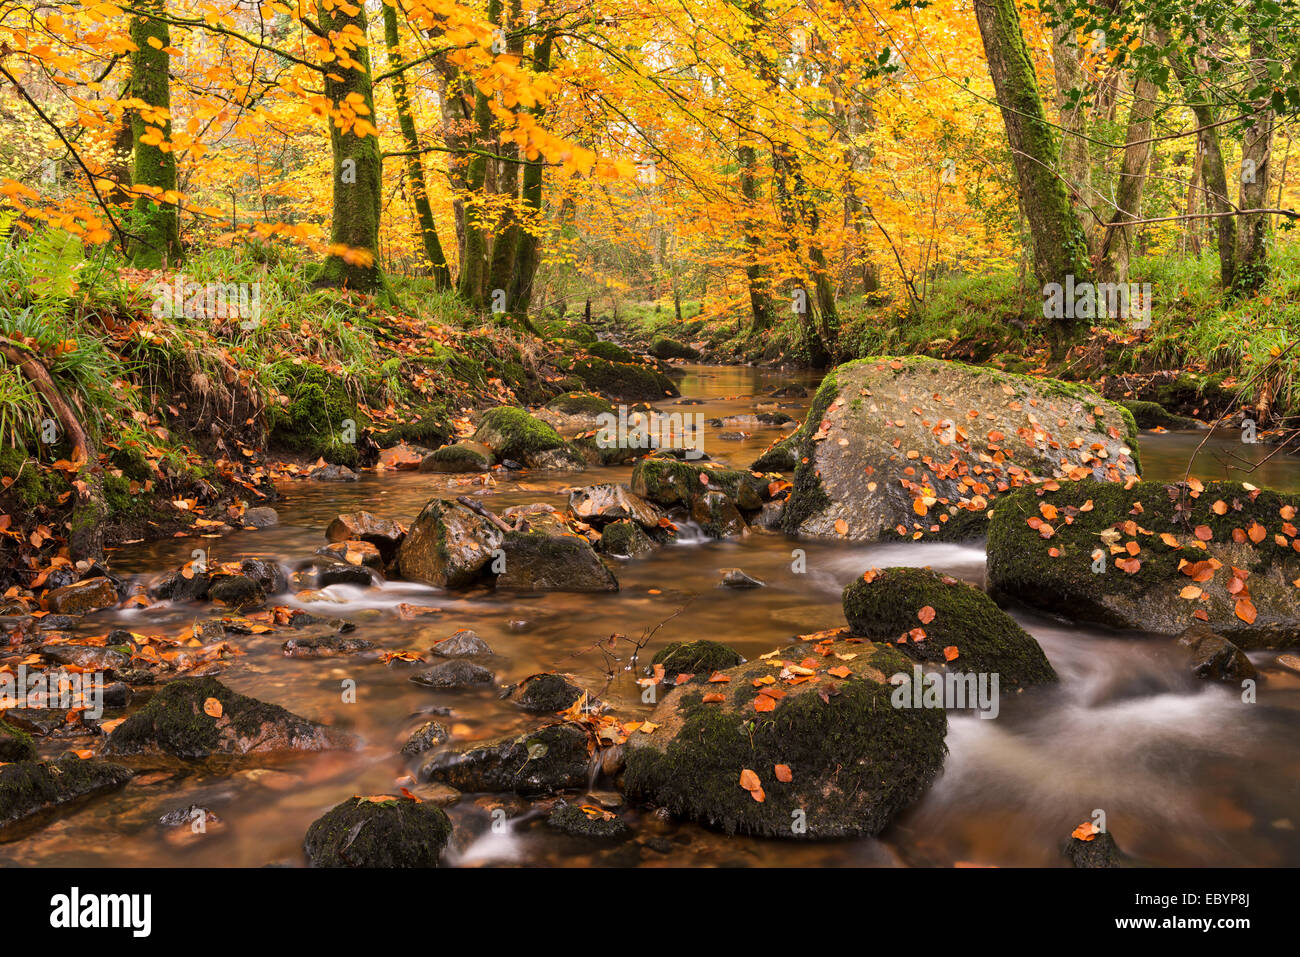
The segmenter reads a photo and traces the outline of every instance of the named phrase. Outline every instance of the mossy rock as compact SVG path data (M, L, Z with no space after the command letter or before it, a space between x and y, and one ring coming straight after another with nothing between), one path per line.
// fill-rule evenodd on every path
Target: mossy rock
M1017 486L1052 478L1121 482L1138 475L1137 432L1131 413L1085 386L919 356L901 357L875 356L840 365L824 378L795 444L798 465L782 525L786 533L864 541L939 533L957 509L984 512L997 496Z
M602 443L596 433L576 436L570 444L583 458L588 464L605 467L629 464L644 454L644 450L620 445L616 443Z
M633 471L630 482L632 492L657 504L689 506L710 491L721 491L742 511L758 510L770 496L768 490L771 481L781 477L774 474L756 475L746 470L729 468L707 463L693 463L662 454L640 460Z
M652 401L680 395L676 385L668 376L644 365L636 363L613 362L593 356L575 361L569 371L584 382L585 387L624 402L635 401Z
M474 436L475 441L492 449L498 457L528 464L543 453L565 447L565 441L553 427L520 408L511 406L502 406L490 410L484 415Z
M595 417L604 414L615 414L615 407L607 400L590 392L574 392L570 391L557 396L546 404L545 408L569 416Z
M855 636L896 644L896 649L914 661L939 665L960 673L999 674L999 688L1016 689L1056 681L1058 677L1038 643L982 591L969 584L926 568L896 568L874 569L845 587L842 599L845 616ZM957 649L957 657L949 662L946 652L949 647ZM914 640L918 626L926 632L923 640Z
M604 526L599 544L600 550L604 553L615 557L636 558L654 551L657 546L654 540L635 521L624 519Z
M608 341L598 341L588 346L587 350L591 355L614 362L633 364L640 362L640 358L628 349Z
M556 723L521 734L508 735L439 753L424 764L419 773L422 781L441 781L463 792L512 792L525 795L535 795L588 786L591 759L589 734L582 726L571 723Z
M661 336L654 339L650 346L650 353L657 358L665 360L672 359L699 360L700 356L699 351L693 347L671 338Z
M1131 413L1138 428L1148 430L1157 428L1174 429L1195 429L1198 425L1195 419L1174 415L1157 403L1143 400L1126 400L1119 403Z
M537 713L557 713L569 709L586 693L583 688L571 682L568 676L556 673L542 673L525 678L509 689L504 696L526 711Z
M126 783L134 774L130 769L95 759L82 759L69 752L51 763L25 759L0 766L0 828L81 799L115 789Z
M1220 373L1206 377L1184 371L1172 379L1157 385L1148 393L1158 405L1167 410L1176 410L1208 419L1212 419L1234 408L1240 400L1237 388L1225 386L1226 373Z
M355 401L340 378L329 373L319 366L307 364L296 366L283 361L272 368L289 381L281 390L288 400L288 405L272 404L265 413L269 443L312 457L323 458L330 463L353 467L359 464L360 455L355 443L344 442L345 421L351 420L358 435L366 420L359 412Z
M5 763L34 760L38 757L37 752L31 737L27 733L0 720L0 763Z
M308 862L314 867L417 868L436 867L453 829L445 811L433 804L404 797L353 797L335 807L311 825L303 843Z
M656 653L652 660L652 665L663 665L667 677L674 677L680 674L702 675L706 678L715 672L741 665L745 659L728 645L706 639L687 642L672 642Z
M72 488L60 472L41 472L36 460L28 457L22 449L5 447L0 449L0 475L15 480L1 493L3 497L18 504L26 511L55 508Z
M586 539L573 533L544 528L534 528L527 531L514 531L505 534L500 546L504 554L504 569L495 580L496 588L501 591L538 592L544 591L595 592L618 591L618 581Z
M792 471L797 467L800 444L799 439L799 433L795 432L783 438L764 451L751 465L751 470L765 472L774 471L785 472Z
M706 536L719 539L742 535L748 530L748 525L731 498L720 490L709 490L695 498L691 506L690 516Z
M233 692L215 678L182 678L166 684L143 708L130 716L110 734L102 752L106 755L130 755L160 752L187 759L201 759L216 754L246 755L250 753L324 750L351 747L356 743L352 736L293 714L286 709ZM210 702L215 699L219 709Z
M442 446L423 458L419 467L420 472L447 473L466 473L487 471L493 466L495 459L493 451L485 445L477 442L462 441L454 444Z
M1300 512L1300 496L1250 488L1235 482L1196 483L1193 487L1140 481L1129 488L1117 484L1084 482L1020 490L998 501L990 526L987 548L988 579L994 593L1076 620L1173 636L1195 623L1198 609L1215 632L1244 649L1294 647L1300 643L1300 589L1293 584L1300 576L1300 545L1294 520Z
M627 794L664 806L676 815L732 832L803 840L877 835L897 813L919 799L940 771L945 754L946 715L942 709L893 707L889 676L910 670L910 662L887 645L840 642L829 645L830 656L818 659L814 670L797 664L808 659L811 648L802 644L780 650L775 658L752 661L723 671L730 681L705 685L694 681L675 688L662 699L649 720L657 726L651 733L636 732L628 739L624 783ZM755 775L763 800L741 785L743 771ZM790 673L791 665L816 672L810 676ZM780 692L778 699L760 695L760 687ZM829 675L830 667L843 668L847 678ZM776 676L776 683L755 686ZM756 707L758 697L769 701Z
M448 420L448 414L445 408L432 405L425 405L416 409L411 415L411 420L403 423L397 423L382 431L376 432L374 438L380 448L388 448L403 443L414 444L428 448L435 448L449 442L452 436L452 430Z
M551 339L569 339L588 346L597 342L598 338L594 330L584 324L560 319L550 319L536 323L538 330L545 337Z
M455 500L436 498L427 503L411 525L396 553L397 567L403 578L440 587L458 588L474 584L482 578L495 550L501 544L502 532L479 515Z
M630 827L620 818L615 815L595 809L595 813L589 813L581 807L560 802L547 818L547 824L551 827L571 836L602 841L619 841L628 839L633 835Z

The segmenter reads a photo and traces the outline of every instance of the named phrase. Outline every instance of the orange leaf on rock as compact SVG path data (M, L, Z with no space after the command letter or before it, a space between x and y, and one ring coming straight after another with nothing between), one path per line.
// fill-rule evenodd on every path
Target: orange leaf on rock
M223 707L220 701L213 697L209 697L204 701L203 709L206 714L214 718L220 718L223 714Z
M784 764L775 764L774 771L777 780L783 783L789 783L792 779L792 773L790 768Z
M926 605L918 611L917 616L921 623L928 625L934 620L936 614L935 610L932 606Z
M948 646L944 648L944 656L946 661L952 661L959 657L959 649L955 646Z

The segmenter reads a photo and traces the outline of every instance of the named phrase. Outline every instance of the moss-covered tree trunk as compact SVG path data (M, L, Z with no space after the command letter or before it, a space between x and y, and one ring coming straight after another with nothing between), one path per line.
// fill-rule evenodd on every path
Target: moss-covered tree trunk
M324 66L324 89L335 115L331 117L332 187L331 248L315 280L318 285L339 286L370 292L382 287L383 279L378 263L381 192L381 160L378 136L372 129L375 117L370 58L367 46L348 44L353 47ZM329 9L322 3L319 7L320 28L341 38L352 36L365 38L368 17L363 3L350 8L335 4Z
M521 200L530 221L526 227L519 229L514 248L514 259L507 299L510 309L517 315L525 315L530 305L536 275L540 260L540 234L544 180L545 160L540 158L525 163L522 176ZM551 68L555 39L554 33L549 31L535 41L533 69L538 72L548 72ZM531 110L534 116L540 118L544 113L544 107L539 105Z
M747 255L745 270L753 319L752 327L755 332L765 330L773 324L774 314L769 277L760 259L763 251L762 238L759 234L756 211L758 203L757 170L757 152L752 143L746 142L742 132L738 152L741 194L745 205L745 236Z
M1029 227L1036 276L1041 284L1064 283L1069 274L1082 281L1092 274L1083 227L1073 208L1066 186L1058 174L1059 148L1053 129L1047 122L1030 52L1024 40L1014 0L975 0L975 11L997 100L1001 109L1017 177L1020 205Z
M161 148L171 137L169 65L169 31L166 22L144 15L134 15L130 27L131 41L137 47L131 54L131 94L148 104L150 109L135 110L132 116L133 159L133 185L151 188L150 192L176 193L177 173L175 152ZM174 194L170 202L139 194L134 201L135 219L126 251L132 265L141 268L163 268L177 264L182 257L179 229L179 211ZM143 0L141 11L162 15L165 11L165 0Z
M1268 247L1271 228L1270 214L1250 211L1268 207L1274 117L1266 92L1245 132L1242 145L1241 187L1238 206L1243 211L1237 234L1234 286L1238 291L1255 292L1262 286L1268 275ZM1267 63L1268 49L1262 37L1252 34L1250 43L1249 82L1252 86L1266 86L1270 83Z
M487 179L487 153L494 147L493 118L489 96L476 88L474 96L474 131L471 145L478 151L469 155L466 176L466 216L464 249L458 279L458 292L462 299L475 308L482 308L486 301L486 286L489 270L489 241L486 212L483 206L483 194ZM489 23L496 24L500 22L502 10L501 0L490 0L487 17Z
M1067 179L1071 203L1086 233L1095 223L1095 215L1092 211L1098 199L1092 187L1089 150L1085 137L1087 130L1087 100L1084 94L1086 87L1079 50L1074 38L1074 29L1067 23L1053 27L1053 61L1055 84L1055 99L1063 131L1060 163L1062 175Z
M404 72L396 72L393 77L394 102L406 152L407 177L417 221L417 233L436 289L442 290L451 288L451 275L438 234L429 198L426 179L422 163L420 143L410 105L406 80ZM397 6L383 3L385 41L390 69L400 71L403 65L398 30Z
M502 143L500 149L502 158L496 185L496 194L503 200L492 249L486 286L490 297L502 296L506 309L513 315L526 314L526 304L521 308L509 299L509 290L515 263L515 254L521 230L516 210L520 187L519 149L516 143ZM521 59L524 50L525 36L521 29L522 12L520 0L510 0L505 23L507 53Z

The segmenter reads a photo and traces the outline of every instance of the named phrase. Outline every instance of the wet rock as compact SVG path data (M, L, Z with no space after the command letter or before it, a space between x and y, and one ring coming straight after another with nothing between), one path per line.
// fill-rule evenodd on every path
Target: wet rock
M988 581L994 593L1076 620L1173 636L1197 622L1198 611L1217 634L1245 650L1300 646L1300 590L1293 583L1300 575L1300 554L1294 516L1300 515L1300 496L1250 488L1238 482L1199 483L1193 488L1142 481L1127 489L1114 483L1063 483L1059 489L1023 489L999 501L990 524L987 551Z
M102 703L105 708L124 708L129 704L133 696L130 686L126 681L116 681L104 685L102 693ZM118 673L119 678L129 673L129 669Z
M504 555L504 570L496 577L496 589L503 591L535 592L540 591L592 592L618 591L618 582L585 538L569 532L557 532L553 529L535 528L529 531L510 532L504 535L501 544Z
M142 709L131 715L109 735L103 753L121 755L161 752L186 759L200 759L215 754L243 754L288 751L317 751L355 746L354 736L300 717L281 707L235 693L214 678L181 678L162 687Z
M237 610L262 607L265 603L265 594L259 584L251 578L241 575L221 575L214 578L208 593L208 598Z
M211 576L205 572L198 572L191 568L169 573L149 588L148 593L150 597L178 602L195 601L206 599L212 582Z
M984 513L1003 489L1044 479L1097 479L1099 484L1119 483L1138 474L1137 433L1130 413L1083 386L912 355L905 358L873 357L840 365L824 378L795 445L799 462L782 526L787 533L870 541L914 535L942 536L946 522L962 511Z
M878 834L899 812L916 801L939 774L945 754L946 715L942 709L894 708L888 676L908 667L908 661L887 645L838 643L831 645L832 655L814 668L820 680L795 683L790 668L808 657L808 646L797 645L781 650L776 658L750 662L725 670L729 682L706 684L707 675L669 691L649 718L657 726L652 733L634 732L626 743L625 793L667 807L673 814L733 833L812 840ZM779 692L778 698L756 706L761 688ZM848 670L848 678L832 677L827 671L831 666ZM772 678L776 682L755 688L755 682ZM839 654L854 655L848 661L834 657Z
M1203 623L1195 623L1178 636L1178 643L1190 652L1192 673L1201 678L1233 682L1257 676L1257 670L1240 648L1220 636Z
M489 447L480 443L467 440L444 446L432 452L421 461L419 471L427 473L467 473L488 471L495 463L495 455Z
M130 655L113 648L64 643L50 643L40 647L39 652L46 660L61 665L70 665L90 672L119 673L130 665Z
M370 543L378 549L385 562L392 560L404 538L407 530L399 523L393 520L379 518L366 510L337 516L326 529L326 539L330 542L362 541Z
M787 472L795 470L799 463L799 434L795 433L784 438L770 446L752 463L751 468L755 471L772 471Z
M315 468L309 473L308 478L315 481L334 482L351 482L358 481L359 475L345 465L337 464L330 464Z
M420 446L399 442L398 444L382 450L377 458L377 466L382 469L405 471L414 471L418 469L423 459L429 454L429 450Z
M448 658L457 658L492 655L492 651L489 645L474 631L467 629L459 629L451 635L436 642L431 647L432 654Z
M583 431L596 429L602 423L602 416L617 414L614 406L606 400L591 393L569 392L556 397L547 403L545 407L537 412L537 417L547 422L560 431Z
M106 577L95 577L54 589L46 595L47 608L56 614L83 615L115 606L119 600L117 590L112 581Z
M1090 840L1071 836L1064 850L1064 855L1075 868L1113 868L1125 866L1125 857L1108 831L1092 834Z
M369 587L375 584L377 575L373 570L364 566L344 563L332 563L321 566L317 571L315 577L316 587L322 588L334 585L353 585L363 587Z
M249 528L262 529L279 525L279 516L275 509L267 506L260 506L247 509L244 513L241 520L243 525Z
M553 673L541 673L524 679L507 690L503 697L507 698L525 710L536 713L555 713L567 710L586 693L584 689L570 682L565 675Z
M450 740L451 735L446 727L436 721L428 721L411 734L401 749L401 753L407 755L418 755Z
M463 792L512 792L524 795L536 795L585 786L588 780L590 762L589 739L587 731L575 724L560 723L546 726L521 735L511 735L436 754L420 770L421 779L445 782Z
M335 563L368 567L382 572L385 562L378 548L371 543L357 540L334 542L317 549L316 554L332 559Z
M594 356L589 356L573 363L571 373L581 381L585 387L622 402L652 401L680 395L679 390L670 378L657 370L640 363L613 362Z
M842 597L845 616L855 636L892 644L912 661L943 665L950 671L968 674L999 674L999 690L1008 690L1056 681L1058 677L1038 643L982 591L962 581L924 568L894 568L871 570L845 587Z
M60 708L48 706L10 708L4 712L5 719L11 726L29 734L43 738L75 738L96 736L100 733L97 723L91 719L84 719L69 723L65 711Z
M187 807L177 808L164 813L159 817L158 822L161 826L168 828L186 827L191 828L198 824L203 828L222 823L221 818L209 808L196 804L192 804Z
M637 524L630 520L623 520L604 526L599 544L600 550L606 554L618 557L635 558L652 552L657 546L655 541Z
M448 785L437 782L433 782L415 786L411 792L422 801L441 807L449 807L459 802L461 798L461 793Z
M30 736L25 732L0 720L0 763L8 763L22 761L36 760L37 752Z
M688 642L672 642L656 653L652 660L652 665L662 665L667 678L674 679L680 674L703 675L708 678L712 673L737 666L744 662L744 658L737 652L725 644L705 639Z
M289 625L295 629L319 625L327 626L340 633L348 633L354 631L357 627L355 623L341 618L323 618L301 610L295 610L290 614Z
M644 527L656 527L660 517L658 512L648 501L630 492L625 486L614 484L602 484L570 490L569 507L574 516L587 523L600 525L629 518Z
M311 825L304 840L304 848L309 864L314 867L423 868L438 867L440 856L452 832L452 825L445 812L430 803L414 801L408 797L353 797L335 807Z
M1295 672L1300 673L1300 656L1288 654L1277 656L1276 664Z
M749 575L739 568L733 568L724 570L720 586L735 589L752 589L765 587L767 583Z
M654 357L664 360L673 359L696 360L700 358L700 354L698 350L691 346L667 337L656 337L651 344L649 350Z
M335 635L329 636L293 638L283 643L282 650L285 657L298 658L325 658L351 655L372 649L375 644L367 639Z
M244 576L258 584L266 596L281 594L288 590L288 580L283 570L277 562L270 560L246 559L241 562L241 571Z
M707 491L695 499L691 506L690 516L700 527L704 534L714 538L724 538L743 534L748 529L748 525L730 498L723 491Z
M766 393L768 397L777 398L794 398L807 397L809 393L807 388L798 384L789 384L784 386L778 387Z
M622 819L608 811L593 807L589 810L579 806L571 805L561 801L552 811L547 818L547 825L570 836L606 841L622 841L631 837L632 831Z
M474 436L475 441L487 446L500 458L517 460L531 468L581 468L586 464L577 450L571 449L554 428L520 408L509 406L500 406L485 413Z
M452 659L410 677L411 681L433 689L446 690L462 689L492 684L495 679L494 673L485 667L463 659Z
M82 798L113 790L125 784L133 775L132 770L110 763L93 759L83 760L69 753L52 762L25 760L0 766L0 828Z
M780 528L783 520L785 501L771 501L764 504L762 508L751 518L751 525L756 527L775 530Z
M639 461L633 471L631 482L632 492L654 503L667 506L682 505L691 508L700 498L719 491L740 511L757 511L770 497L770 483L781 478L775 474L756 475L746 470L726 468L708 463L687 462L667 455L656 455Z
M528 460L528 467L536 469L545 469L578 471L584 470L587 464L587 460L581 451L575 447L567 445L561 448L546 450L532 455Z
M471 510L453 500L433 499L423 509L412 525L397 552L397 567L405 579L442 587L463 587L478 581L492 558L492 552L501 544L502 532Z

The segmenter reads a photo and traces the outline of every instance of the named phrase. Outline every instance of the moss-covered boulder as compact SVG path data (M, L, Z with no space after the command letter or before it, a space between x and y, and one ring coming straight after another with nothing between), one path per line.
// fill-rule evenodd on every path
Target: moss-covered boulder
M460 473L481 472L489 470L495 462L495 455L489 447L481 443L467 440L440 447L424 457L419 466L419 471L437 473Z
M312 824L304 840L304 848L309 864L314 867L417 868L437 867L440 856L452 832L451 822L442 808L405 797L380 795L365 797L354 797L342 802Z
M495 579L496 588L501 591L537 592L541 591L594 592L617 591L619 586L616 578L585 538L574 533L552 527L534 527L524 531L515 531L504 534L501 544L504 567Z
M474 436L475 441L490 448L499 458L513 460L533 468L566 467L580 468L585 464L579 452L569 448L555 428L520 408L511 406L500 406L485 413Z
M684 461L671 456L650 456L638 462L632 473L630 486L633 493L657 504L668 506L683 505L689 508L696 500L711 491L722 491L741 510L756 511L770 498L769 483L781 477L772 473L759 475L745 470L730 468L712 463L700 463Z
M691 506L690 517L700 528L703 533L713 538L724 538L744 534L748 528L746 521L731 499L721 490L711 490L695 498Z
M738 666L744 662L744 658L732 648L724 644L706 639L685 642L679 641L673 642L658 651L652 659L652 665L662 665L667 678L674 681L677 676L683 674L708 676L715 672Z
M588 345L587 352L591 355L614 362L634 364L641 361L639 357L629 350L612 342L604 341L599 341Z
M591 392L566 392L549 401L541 411L553 415L567 426L591 429L596 427L601 416L616 414L615 406L607 400ZM553 419L551 424L561 427Z
M589 326L582 323L560 319L549 319L537 323L537 327L543 336L550 339L567 339L586 345L595 344L598 340L596 332Z
M272 367L272 376L282 381L280 401L271 403L265 413L269 441L274 446L297 452L311 458L323 458L330 463L354 467L362 463L355 439L365 421L342 379L319 366L307 364L296 366L289 362L281 362Z
M132 770L110 763L93 759L82 760L69 752L51 763L25 759L0 766L0 828L89 796L112 790L125 784L133 775Z
M790 498L782 518L787 533L867 541L934 534L961 511L986 512L996 497L1011 489L1043 479L1122 481L1138 474L1136 430L1130 413L1083 386L922 357L872 357L841 365L824 378L796 442L798 465Z
M708 682L706 674L671 690L651 715L652 732L635 731L628 740L623 784L629 794L667 807L674 814L727 831L774 837L817 839L878 834L898 812L918 799L940 772L945 754L946 715L942 709L893 707L889 676L911 669L908 660L888 646L870 643L837 642L827 646L825 655L812 656L806 644L782 649L776 656L725 669L726 682Z
M1174 636L1199 620L1241 648L1297 647L1300 639L1300 541L1295 522L1300 510L1300 498L1232 482L1177 484L1141 482L1128 487L1109 483L1072 483L1025 489L999 500L990 523L987 551L988 580L995 593L1077 620Z
M654 339L651 343L649 351L655 357L664 360L674 359L695 360L701 358L698 350L691 346L674 339L660 336Z
M37 753L31 737L27 733L0 720L0 763L7 763L32 760L37 759Z
M1198 422L1194 419L1173 414L1157 403L1144 400L1124 400L1119 403L1131 413L1138 428L1146 430L1161 428L1172 430L1181 429L1193 429L1198 427Z
M800 444L799 439L799 433L794 433L779 440L764 451L751 465L751 470L760 472L777 471L784 472L793 470L797 467Z
M354 747L354 736L303 718L279 706L265 703L233 691L214 678L180 678L164 686L143 708L130 716L109 735L102 752L106 755L130 755L159 752L187 759L201 759L216 754L244 755L250 753L327 750Z
M637 363L613 362L594 356L590 356L574 362L569 371L583 382L585 387L623 402L659 400L667 396L674 397L680 394L674 382L667 376L645 365Z
M475 583L482 577L495 549L501 544L502 532L475 512L454 500L433 498L422 510L410 527L396 554L397 567L403 578L441 587L463 587Z
M630 520L621 520L605 526L602 531L599 547L604 554L622 558L637 558L650 553L657 547L657 543L649 536L639 524Z
M843 590L843 610L853 634L875 641L888 642L913 661L936 664L960 673L999 674L999 688L1016 689L1057 680L1056 674L1038 643L979 588L927 568L900 568L872 569Z
M611 812L589 805L577 806L560 801L547 818L548 826L574 837L603 841L619 841L629 839L632 835L631 828L619 817Z
M572 676L555 673L543 673L529 676L507 689L503 696L524 710L536 713L556 713L569 709L586 694L585 690L568 679Z
M557 723L518 735L510 735L442 752L431 758L420 770L421 780L443 782L463 792L511 792L527 795L545 794L567 789L584 787L588 785L592 750L589 733L581 726L571 723Z

